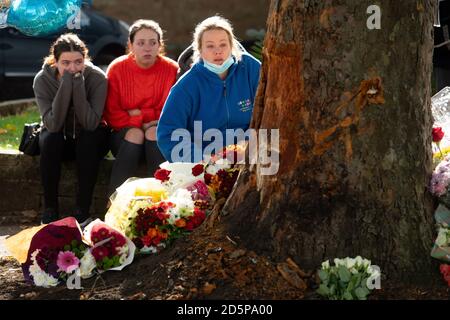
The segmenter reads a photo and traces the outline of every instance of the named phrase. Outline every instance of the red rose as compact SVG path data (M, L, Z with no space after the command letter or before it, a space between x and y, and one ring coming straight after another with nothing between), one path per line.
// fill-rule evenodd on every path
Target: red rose
M163 182L169 180L169 176L171 172L171 171L164 169L157 169L154 174L155 178Z
M93 249L92 252L91 252L94 257L96 261L101 261L103 258L108 257L109 253L108 249L102 246L101 246Z
M195 227L195 225L193 221L192 220L188 220L190 221L187 221L185 226L184 228L189 231L192 231Z
M194 216L196 217L202 221L206 218L205 212L204 211L199 209L200 208L194 208Z
M444 136L444 132L443 132L441 127L436 127L432 129L432 134L433 142L437 143L441 141L442 140Z
M159 236L154 237L152 240L152 242L156 247L159 243L160 245L161 239L161 237Z
M450 288L450 266L446 264L441 264L440 267L440 271L444 279L447 283Z
M211 174L205 173L204 177L205 181L205 182L207 185L211 184L211 181L213 176Z
M126 242L125 238L121 236L122 235L116 233L112 233L112 237L114 237L109 241L112 243L112 247L116 248L117 247L121 247L125 245L126 243Z
M164 223L166 219L167 219L171 216L168 214L166 214L163 210L162 212L158 212L157 211L156 216L159 221Z
M202 164L198 164L196 165L192 168L192 172L193 176L197 176L203 173L204 169L204 166Z
M144 245L148 247L152 245L152 237L148 235L146 235L142 237L141 240L143 244Z

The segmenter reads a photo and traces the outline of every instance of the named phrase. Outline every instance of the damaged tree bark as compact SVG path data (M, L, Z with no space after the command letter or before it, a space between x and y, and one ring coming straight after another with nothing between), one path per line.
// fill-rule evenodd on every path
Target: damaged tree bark
M303 268L316 269L326 259L359 255L368 258L392 279L406 279L419 282L428 281L433 270L430 254L433 238L433 205L427 187L431 172L431 132L432 122L430 104L434 0L398 1L382 0L377 2L381 11L381 29L370 30L367 25L369 1L332 0L273 0L269 12L267 33L264 44L262 73L254 110L251 127L258 129L279 129L280 139L279 149L280 165L277 175L261 175L260 165L248 166L240 175L237 185L224 208L226 218L222 219L231 233L238 237L248 246L278 259L290 257Z

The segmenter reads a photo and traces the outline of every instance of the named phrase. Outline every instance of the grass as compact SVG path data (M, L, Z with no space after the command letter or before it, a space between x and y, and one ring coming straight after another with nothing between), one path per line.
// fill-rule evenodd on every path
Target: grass
M0 149L13 150L17 150L20 143L21 137L23 132L23 128L25 123L40 122L40 115L38 110L36 106L33 106L21 113L13 116L0 117Z

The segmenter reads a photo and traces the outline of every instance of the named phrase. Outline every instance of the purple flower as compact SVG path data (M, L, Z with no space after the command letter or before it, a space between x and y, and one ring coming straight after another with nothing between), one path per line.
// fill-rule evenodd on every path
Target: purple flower
M192 196L192 198L194 201L198 200L202 200L209 201L210 197L207 185L203 182L203 181L199 180L192 185L187 188L187 190L191 192Z

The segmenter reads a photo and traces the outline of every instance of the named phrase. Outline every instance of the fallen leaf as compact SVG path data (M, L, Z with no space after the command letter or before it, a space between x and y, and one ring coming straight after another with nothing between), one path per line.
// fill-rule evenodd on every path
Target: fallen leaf
M302 270L300 268L291 258L287 258L287 260L286 260L290 267L296 271L302 278L308 277L308 274L307 274Z
M148 297L147 296L146 294L142 292L139 292L127 298L129 300L144 300Z
M209 295L210 294L216 289L216 285L215 284L211 284L207 282L206 282L203 288L203 290L202 290L205 295Z
M302 290L306 290L307 286L304 280L302 280L296 271L292 270L288 264L286 263L281 263L277 265L277 269L285 280L295 287Z

